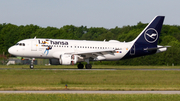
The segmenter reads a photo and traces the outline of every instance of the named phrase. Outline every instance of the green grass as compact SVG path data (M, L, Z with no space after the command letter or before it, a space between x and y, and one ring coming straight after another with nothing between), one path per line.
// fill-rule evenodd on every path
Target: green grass
M124 70L110 70L112 71L104 70L99 70L95 71L85 70L87 71L81 70L47 70L39 69L41 70L20 69L16 70L10 69L6 69L4 70L0 70L0 90L65 90L65 84L69 85L68 86L68 90L180 90L180 72L178 71L156 71Z
M179 101L180 99L180 95L176 94L168 94L170 95L164 94L0 94L0 101Z

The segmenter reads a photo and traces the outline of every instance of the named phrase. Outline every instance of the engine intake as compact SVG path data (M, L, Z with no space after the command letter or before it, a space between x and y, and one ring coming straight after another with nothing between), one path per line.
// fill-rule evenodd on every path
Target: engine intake
M76 55L60 55L59 63L63 65L73 65L77 63L77 59L78 60Z

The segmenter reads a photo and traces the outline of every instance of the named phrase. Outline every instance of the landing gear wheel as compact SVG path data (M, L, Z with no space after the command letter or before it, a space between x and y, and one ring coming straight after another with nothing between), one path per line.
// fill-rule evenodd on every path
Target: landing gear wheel
M79 68L77 69L83 69L84 67L84 65L80 63L79 63L77 67Z
M30 64L30 69L33 69L34 67L34 65L32 64Z
M32 58L31 61L30 65L30 69L33 69L34 68L34 64L33 66L35 58Z
M91 69L92 67L92 65L91 64L87 64L85 65L86 69Z

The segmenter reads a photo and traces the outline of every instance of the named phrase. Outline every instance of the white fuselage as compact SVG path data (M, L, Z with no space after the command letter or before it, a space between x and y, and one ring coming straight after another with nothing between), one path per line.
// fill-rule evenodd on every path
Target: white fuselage
M76 54L80 53L83 54L83 52L89 54L86 54L86 57L92 57L92 54L93 55L98 56L93 60L120 60L131 48L133 44L130 42L126 43L124 42L120 42L115 40L105 41L95 41L77 40L70 40L52 39L24 39L26 40L19 41L17 45L12 46L9 50L10 53L17 56L35 58L48 58L53 59L51 58L56 58L58 59L60 55L65 54ZM50 45L51 49L47 50L48 45L49 47ZM112 52L112 49L113 50L115 51ZM134 54L136 53L131 53ZM91 55L91 56L87 56L90 55ZM108 51L109 49L110 51ZM98 52L99 50L99 54ZM22 45L23 44L25 45Z

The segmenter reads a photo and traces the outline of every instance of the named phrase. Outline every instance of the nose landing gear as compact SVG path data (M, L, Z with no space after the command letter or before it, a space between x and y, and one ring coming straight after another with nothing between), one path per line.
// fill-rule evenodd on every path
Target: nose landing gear
M30 64L30 69L33 69L34 67L34 65L32 64Z
M33 69L34 67L34 58L31 59L30 69Z

